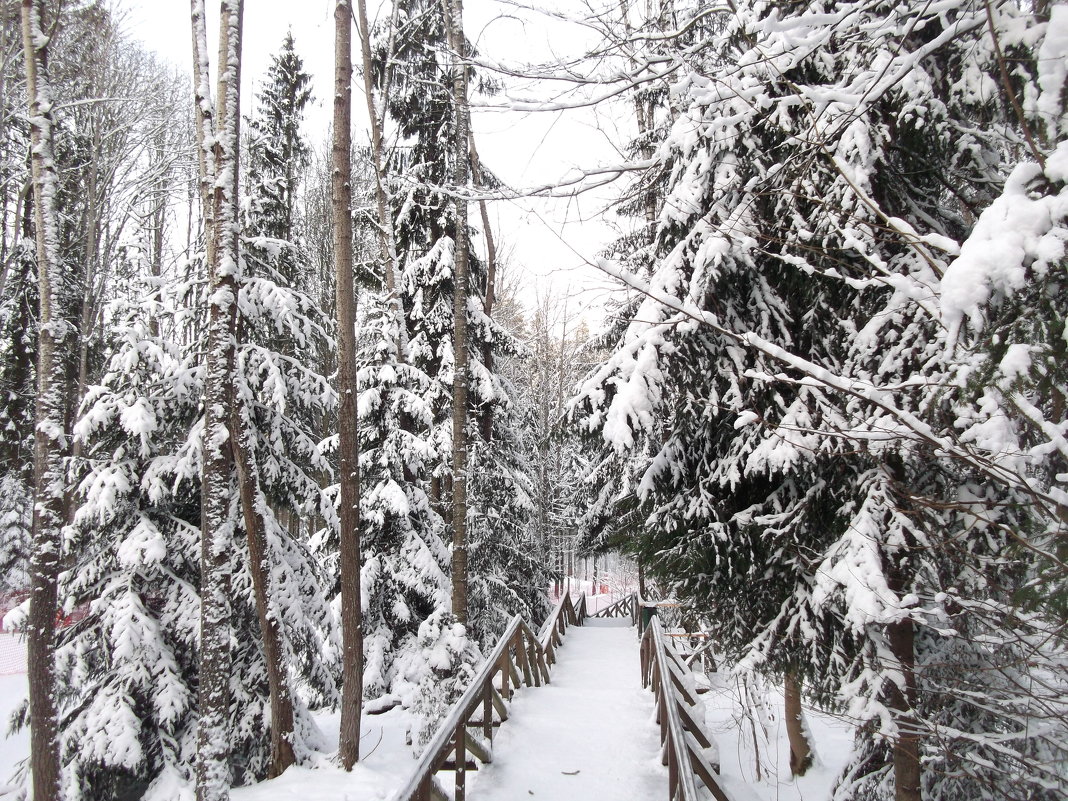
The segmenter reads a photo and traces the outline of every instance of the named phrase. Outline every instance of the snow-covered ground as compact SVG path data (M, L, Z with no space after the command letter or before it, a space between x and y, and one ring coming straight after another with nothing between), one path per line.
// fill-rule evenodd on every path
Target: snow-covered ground
M500 730L494 744L496 764L468 776L471 800L508 801L521 798L578 799L585 801L662 798L667 777L659 763L659 743L656 728L651 725L652 694L640 687L636 633L621 621L590 621L586 628L569 630L549 687L524 688L515 696L510 719ZM835 777L852 752L851 724L806 708L807 720L816 743L818 763L797 782L790 777L781 690L773 687L749 693L727 674L711 674L710 691L704 695L707 728L719 745L723 785L740 801L826 801ZM380 715L363 716L362 760L350 774L340 770L324 756L315 767L294 767L275 780L233 790L233 801L386 801L407 778L415 765L411 748L404 741L411 717L399 708ZM0 800L10 793L9 781L29 752L28 730L7 737L7 720L26 695L25 648L19 636L0 632ZM336 738L337 715L325 714L316 718L325 735ZM749 694L766 699L755 714L745 715L741 699ZM609 595L595 596L594 610L619 599ZM522 793L512 794L517 786L524 785Z
M726 789L739 799L750 798L766 801L825 801L829 796L835 779L850 758L853 748L853 724L804 706L804 712L815 746L816 760L804 777L794 780L789 769L789 746L783 718L783 694L780 687L766 687L749 694L742 683L728 674L710 674L710 691L701 696L705 703L707 731L714 737L719 748L721 764L721 780ZM754 696L763 700L759 705L743 704L742 699Z
M412 749L406 745L406 733L411 719L406 711L397 708L380 715L363 715L361 730L361 761L348 774L324 757L317 767L292 767L277 779L232 791L233 801L385 801L407 779L415 765ZM330 748L337 749L338 717L335 713L317 717L320 728L332 740Z
M0 798L4 798L14 789L10 783L19 765L29 754L29 730L25 729L9 736L8 731L11 715L26 697L27 688L25 644L19 635L0 632Z

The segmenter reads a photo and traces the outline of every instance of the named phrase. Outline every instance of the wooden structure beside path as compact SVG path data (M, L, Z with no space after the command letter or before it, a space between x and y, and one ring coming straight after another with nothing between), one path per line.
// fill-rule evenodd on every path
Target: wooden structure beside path
M630 627L641 624L642 603L634 593L593 614L588 614L585 594L575 602L565 594L537 634L518 616L514 618L460 699L452 707L419 760L409 781L390 801L465 801L471 793L466 773L492 765L475 788L474 797L493 801L538 795L578 792L589 801L623 795L646 801L655 792L671 801L731 800L718 782L718 751L704 728L704 713L688 666L654 615L643 627L640 647L641 685L628 665L636 643ZM603 633L590 631L578 639L561 667L561 685L523 702L524 714L516 718L499 766L494 763L493 742L500 726L510 719L513 696L519 688L547 686L567 630L588 620ZM641 754L656 751L656 730L647 724L654 708L659 734L661 764L668 769L665 789L663 773L650 772ZM605 727L601 735L584 731L592 718ZM640 686L652 690L652 707L641 701ZM640 773L619 783L628 769ZM585 721L576 730L575 714ZM568 769L559 769L563 762L576 763Z
M492 745L495 729L508 719L508 702L520 686L540 686L550 682L550 668L556 661L556 649L563 643L563 635L569 626L581 624L587 613L584 593L575 604L567 594L560 601L537 636L519 615L513 619L480 670L459 700L454 704L432 740L428 743L410 780L395 797L393 801L464 801L466 797L466 772L493 761ZM451 796L437 776L445 771L453 773L453 792Z

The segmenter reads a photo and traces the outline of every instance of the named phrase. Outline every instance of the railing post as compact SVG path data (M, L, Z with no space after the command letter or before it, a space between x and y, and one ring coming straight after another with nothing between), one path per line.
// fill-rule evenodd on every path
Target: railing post
M533 685L533 678L531 672L529 660L523 635L521 631L517 630L515 644L517 657L523 676L523 680L528 687Z
M465 801L466 783L466 722L462 720L457 727L455 735L455 801Z
M669 742L666 751L668 764L669 786L669 799L674 798L678 783L678 766L673 742Z
M510 661L509 650L506 646L502 652L500 665L501 675L501 692L502 698L506 701L511 700L510 683Z

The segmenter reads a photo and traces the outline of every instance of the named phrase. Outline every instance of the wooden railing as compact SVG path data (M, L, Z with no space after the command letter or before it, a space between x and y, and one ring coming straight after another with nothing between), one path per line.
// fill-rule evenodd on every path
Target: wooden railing
M630 616L632 626L637 622L638 599L636 593L632 593L609 606L602 609L591 615L591 617L600 618L613 618Z
M466 771L492 762L492 742L495 729L508 719L508 702L521 684L536 686L549 683L549 667L556 662L555 652L568 625L580 625L586 614L585 595L580 596L577 605L565 594L543 626L538 637L518 614L511 622L463 695L454 703L432 739L427 745L409 781L394 797L392 801L464 801L466 794ZM454 775L454 793L451 797L436 775L442 771L452 771Z
M570 595L565 593L558 602L553 611L545 621L539 632L538 639L545 654L546 660L551 667L556 661L555 650L562 642L562 637L569 625L580 625L589 615L587 611L587 601L585 593L580 595L577 604L572 602Z
M701 781L717 801L730 801L715 777L719 770L717 755L710 764L708 756L715 753L715 747L698 721L704 715L696 715L700 703L687 676L688 671L683 661L665 636L659 620L654 617L646 628L641 643L641 661L643 686L651 687L655 697L657 722L660 726L663 764L668 767L669 801L701 801L697 789L697 779Z

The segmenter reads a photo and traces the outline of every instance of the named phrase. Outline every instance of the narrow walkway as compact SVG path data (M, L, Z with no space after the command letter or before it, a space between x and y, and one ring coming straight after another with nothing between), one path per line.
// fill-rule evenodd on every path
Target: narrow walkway
M520 801L533 798L548 801L652 801L667 796L667 773L660 763L659 731L653 720L653 695L641 686L637 637L627 621L587 619L582 627L569 628L548 686L525 689L516 695L509 719L494 742L494 763L469 776L470 801Z

